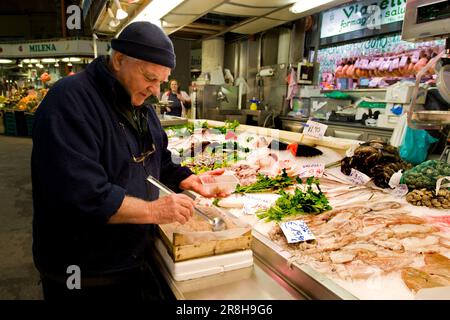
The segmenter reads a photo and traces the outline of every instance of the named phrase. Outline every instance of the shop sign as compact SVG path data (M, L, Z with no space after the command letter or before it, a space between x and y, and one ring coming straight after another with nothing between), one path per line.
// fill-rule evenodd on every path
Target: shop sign
M13 43L6 43L2 44L0 52L0 58L32 58L66 56L93 56L94 54L93 44L92 40L79 39L77 40L57 40L45 42L35 42ZM109 41L103 41L97 40L97 46L98 54L101 55L107 54L109 47Z
M374 29L379 29L381 25L383 25L403 20L405 11L406 0L363 0L340 8L327 11L322 14L321 34L320 38L325 38L367 28Z
M51 43L47 43L49 44L30 44L29 47L30 52L42 52L53 51L53 52L57 51L56 48L55 44Z

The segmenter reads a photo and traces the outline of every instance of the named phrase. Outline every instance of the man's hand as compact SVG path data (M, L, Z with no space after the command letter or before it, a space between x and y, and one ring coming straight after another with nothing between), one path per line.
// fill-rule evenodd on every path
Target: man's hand
M190 190L195 192L201 195L202 196L209 198L214 197L226 197L229 195L225 193L211 194L207 193L204 189L200 179L197 175L191 175L180 183L179 187L184 190ZM224 173L224 169L217 169L205 173L203 174L210 175L220 175Z
M183 194L172 194L163 197L157 200L149 202L149 209L150 213L155 219L154 224L165 224L174 222L178 222L182 224L186 223L192 216L194 212L194 200Z
M183 194L172 194L154 201L147 201L126 195L120 207L115 214L110 217L108 223L113 224L163 224L177 222L184 224L192 217L194 210L194 200Z

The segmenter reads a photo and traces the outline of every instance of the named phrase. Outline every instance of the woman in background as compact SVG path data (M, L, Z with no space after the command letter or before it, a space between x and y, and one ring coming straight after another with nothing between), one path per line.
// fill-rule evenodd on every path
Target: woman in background
M186 117L186 109L190 108L191 104L191 99L187 92L180 90L179 84L176 79L172 79L169 83L169 90L162 95L161 101L172 101L172 105L169 107L167 107L167 114L182 117L180 116Z

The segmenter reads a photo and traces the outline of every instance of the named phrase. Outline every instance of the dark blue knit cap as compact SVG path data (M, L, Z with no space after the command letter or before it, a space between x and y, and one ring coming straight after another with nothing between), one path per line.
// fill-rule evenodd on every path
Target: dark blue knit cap
M131 57L168 67L172 69L175 67L175 55L173 45L170 39L161 28L149 22L140 21L129 24L120 34L117 39L112 39L111 43L111 47L115 50Z

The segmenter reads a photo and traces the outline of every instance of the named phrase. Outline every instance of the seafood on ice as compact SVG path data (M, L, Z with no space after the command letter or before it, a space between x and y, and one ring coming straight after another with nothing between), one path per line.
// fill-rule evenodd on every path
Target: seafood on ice
M303 242L292 244L288 244L279 225L275 225L269 233L269 237L292 254L291 260L301 264L307 264L319 271L335 278L347 280L358 280L395 272L402 273L403 280L410 289L418 287L418 284L410 284L425 278L423 274L428 272L435 283L444 283L450 280L450 265L445 263L431 270L427 262L433 254L441 257L450 256L450 242L448 234L443 232L425 218L414 216L402 208L401 204L390 201L335 209L319 215L303 215L290 218L304 220L317 239L312 242ZM413 269L425 263L424 269ZM434 273L435 269L440 269L438 277Z

